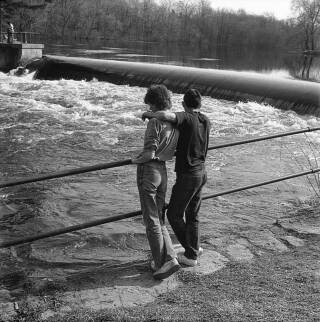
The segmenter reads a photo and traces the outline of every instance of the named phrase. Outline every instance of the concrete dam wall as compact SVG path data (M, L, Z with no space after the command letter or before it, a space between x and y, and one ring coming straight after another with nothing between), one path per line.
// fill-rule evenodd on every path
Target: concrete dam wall
M35 78L52 80L59 79L91 80L95 78L100 81L106 81L118 84L124 84L147 87L155 83L164 83L172 92L183 93L190 87L196 88L204 95L216 98L237 101L253 101L270 104L278 108L286 110L293 110L300 114L311 114L320 117L320 84L316 83L298 80L277 78L270 76L253 73L177 66L157 64L94 59L77 57L52 56L48 55L43 57L36 67Z

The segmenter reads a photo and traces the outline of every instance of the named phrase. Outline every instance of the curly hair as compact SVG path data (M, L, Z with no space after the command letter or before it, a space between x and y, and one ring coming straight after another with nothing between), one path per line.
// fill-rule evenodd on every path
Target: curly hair
M171 102L171 98L170 93L165 85L151 85L148 89L146 94L144 98L144 103L149 104L153 104L159 110L165 110L170 109L172 105Z

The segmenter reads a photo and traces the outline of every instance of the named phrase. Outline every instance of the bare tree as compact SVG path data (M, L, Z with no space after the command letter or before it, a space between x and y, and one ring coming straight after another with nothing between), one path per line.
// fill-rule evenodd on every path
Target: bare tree
M303 29L282 21L278 21L273 17L267 17L247 14L245 11L217 10L212 9L208 0L79 0L54 0L42 9L42 13L27 18L28 12L23 12L25 22L33 26L33 30L44 33L50 38L54 37L67 40L73 38L84 37L88 39L101 39L142 40L164 42L172 42L176 44L186 43L205 48L237 46L265 47L280 46L286 43L286 39L293 34L287 32L289 28L296 30ZM309 29L310 22L305 28L308 32L308 48L314 48L318 25L318 11L310 11L316 13L313 20L314 24L313 28ZM294 0L296 8L302 8L301 12L297 12L300 21L305 21L309 15L302 4L309 3L318 4L320 0ZM314 39L313 43L309 41L310 37ZM294 41L298 37L292 37Z
M316 44L316 37L319 31L320 25L320 0L292 0L292 10L296 13L297 17L296 16L297 23L303 32L303 36L302 37L304 45L304 49L308 51L311 50L311 51L315 50Z

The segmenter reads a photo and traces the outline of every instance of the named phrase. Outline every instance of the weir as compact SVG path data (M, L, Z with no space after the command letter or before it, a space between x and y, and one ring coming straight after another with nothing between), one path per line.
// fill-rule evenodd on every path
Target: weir
M96 79L102 81L106 81L117 84L124 84L147 87L152 84L161 83L165 85L171 90L178 93L184 93L189 86L198 89L203 95L215 98L237 101L254 101L260 103L266 103L278 108L286 110L292 110L300 114L311 114L320 117L320 84L306 81L276 78L272 76L253 73L211 69L206 69L158 64L104 60L87 58L46 55L37 64L35 78L52 80L59 79L91 80Z

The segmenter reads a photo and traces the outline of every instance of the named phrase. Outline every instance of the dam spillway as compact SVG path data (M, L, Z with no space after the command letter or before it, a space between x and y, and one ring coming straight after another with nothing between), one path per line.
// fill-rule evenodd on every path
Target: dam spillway
M75 57L56 56L46 55L38 63L35 78L51 80L59 79L92 80L106 81L116 84L147 87L152 84L161 83L165 85L174 92L179 93L185 92L187 88L192 87L197 88L203 95L215 98L237 101L255 101L259 103L265 103L284 110L292 110L300 114L310 114L320 116L319 104L320 100L320 84L306 81L299 80L278 78L271 76L254 73L212 69L206 69L149 63L131 62Z

